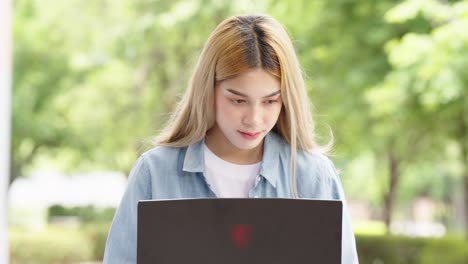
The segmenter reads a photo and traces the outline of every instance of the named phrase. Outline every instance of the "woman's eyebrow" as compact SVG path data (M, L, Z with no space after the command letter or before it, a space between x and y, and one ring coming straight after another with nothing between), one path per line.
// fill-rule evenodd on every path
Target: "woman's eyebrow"
M245 94L235 90L231 89L225 89L228 91L233 94L243 97L248 98L249 96ZM279 90L263 97L264 98L266 98L274 96L280 94L281 91Z

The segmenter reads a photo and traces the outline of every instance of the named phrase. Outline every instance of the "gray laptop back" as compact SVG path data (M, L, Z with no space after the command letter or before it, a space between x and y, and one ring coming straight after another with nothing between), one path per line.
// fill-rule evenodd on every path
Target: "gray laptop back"
M257 198L255 199L204 199L140 201L138 205L138 225L137 264L155 263L160 264L183 264L187 263L200 264L268 263L269 264L302 263L341 264L342 214L342 201L291 199L281 199Z

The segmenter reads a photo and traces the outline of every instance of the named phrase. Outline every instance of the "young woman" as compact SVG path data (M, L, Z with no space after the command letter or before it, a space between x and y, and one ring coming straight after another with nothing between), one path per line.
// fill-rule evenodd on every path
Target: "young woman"
M343 226L342 255L343 263L357 263L355 242L340 181L333 164L316 143L314 137L314 128L307 94L299 63L289 37L282 25L270 16L262 15L246 15L228 18L217 26L205 45L185 94L166 126L155 140L156 147L145 153L139 158L131 172L127 188L113 221L106 245L104 263L136 263L137 204L139 200L183 198L220 197L247 197L251 198L266 197L332 199L343 201Z

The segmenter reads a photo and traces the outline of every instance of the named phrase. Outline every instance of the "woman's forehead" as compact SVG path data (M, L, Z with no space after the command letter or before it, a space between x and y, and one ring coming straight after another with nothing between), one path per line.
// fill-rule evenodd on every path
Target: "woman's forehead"
M252 97L264 97L280 91L280 82L278 78L271 74L261 69L253 69L255 70L250 70L234 77L220 82L217 86L225 92L230 93Z

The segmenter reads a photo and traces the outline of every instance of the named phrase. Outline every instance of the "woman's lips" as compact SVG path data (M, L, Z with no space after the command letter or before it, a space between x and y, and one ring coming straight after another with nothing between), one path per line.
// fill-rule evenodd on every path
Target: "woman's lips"
M254 133L245 132L239 131L240 134L246 139L251 140L255 140L260 134L260 132Z

